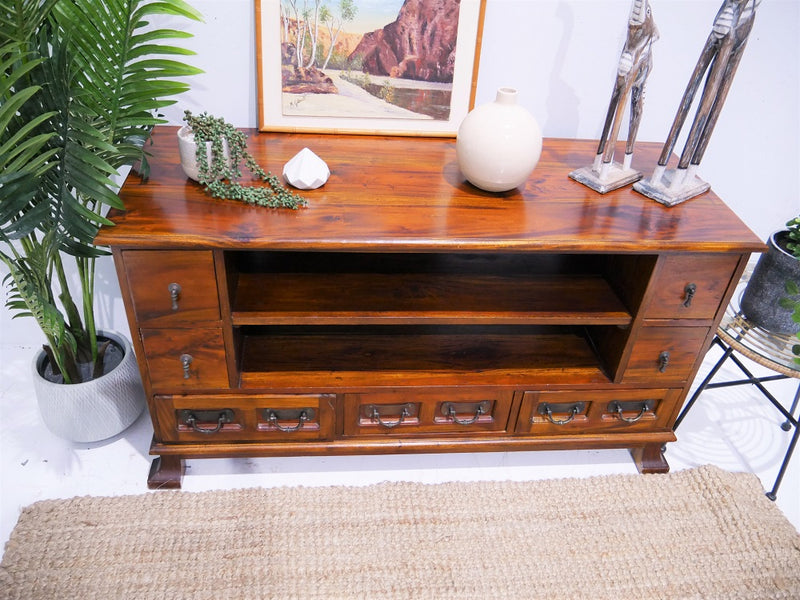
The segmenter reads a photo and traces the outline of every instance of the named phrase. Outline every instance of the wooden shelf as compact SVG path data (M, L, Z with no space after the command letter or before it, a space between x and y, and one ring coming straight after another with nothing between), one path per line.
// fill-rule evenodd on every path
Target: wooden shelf
M244 273L239 276L232 318L234 325L325 324L441 324L580 324L629 325L632 317L604 279L598 276L538 276L534 277L461 274L397 274Z
M400 385L520 385L525 382L547 383L568 380L572 383L609 383L588 343L579 332L565 328L483 328L461 327L420 328L407 327L361 327L351 328L274 328L245 328L242 345L241 387L330 386L331 382L344 387Z

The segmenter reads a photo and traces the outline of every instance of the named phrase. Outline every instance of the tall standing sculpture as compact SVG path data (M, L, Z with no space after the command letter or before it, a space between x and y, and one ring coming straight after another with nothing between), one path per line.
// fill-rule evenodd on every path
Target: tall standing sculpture
M605 193L636 181L642 177L641 173L631 168L631 163L635 141L641 118L646 80L652 68L652 44L660 37L652 16L649 0L633 0L628 23L628 35L618 63L617 75L596 157L592 165L578 169L570 173L571 178L601 193ZM630 116L624 163L620 164L613 161L615 148L627 100L630 95Z
M667 206L673 206L707 191L710 185L697 177L696 172L705 152L743 53L754 22L756 10L761 0L725 0L716 16L709 36L687 87L656 167L650 179L643 179L634 185L635 190ZM667 164L706 69L709 71L690 132L676 169L667 169Z

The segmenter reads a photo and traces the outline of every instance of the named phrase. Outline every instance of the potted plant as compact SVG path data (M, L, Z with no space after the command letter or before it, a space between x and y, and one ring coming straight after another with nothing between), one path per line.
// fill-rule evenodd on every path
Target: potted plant
M236 200L265 207L296 209L307 204L305 199L284 187L278 177L260 167L248 149L246 135L224 119L207 114L193 115L188 109L184 115L185 124L177 133L182 167L188 177L199 182L209 194L216 198ZM242 163L250 171L254 178L267 185L245 185L240 182Z
M795 304L800 293L800 215L786 223L786 228L772 234L768 241L768 251L761 256L747 284L741 300L741 310L750 322L774 333L792 335L800 332L800 324L793 317Z
M164 122L154 113L175 101L169 98L188 89L188 84L172 81L200 71L172 58L193 53L164 41L191 37L179 31L149 27L146 19L159 13L197 20L201 15L182 0L134 0L110 5L103 0L0 0L0 62L4 71L0 91L0 260L9 271L4 280L8 290L7 306L18 316L33 317L46 338L43 354L35 359L36 378L47 375L52 381L34 388L46 390L46 397L38 396L45 423L61 436L76 441L96 441L119 433L137 418L144 406L140 380L129 343L119 336L97 330L93 308L95 260L108 253L92 243L99 227L111 223L103 216L108 207L123 208L110 179L120 168L137 164L146 177L147 165L143 147L153 125ZM108 392L92 386L108 378L104 373L120 360ZM88 384L88 399L102 402L97 408L74 398ZM119 406L111 405L127 389L134 395ZM70 280L67 264L73 263L79 283ZM47 407L61 409L61 417L45 415ZM132 383L117 381L122 371L134 378ZM89 421L96 416L107 417L95 428ZM74 434L70 432L70 419L79 427ZM53 397L59 389L68 397Z

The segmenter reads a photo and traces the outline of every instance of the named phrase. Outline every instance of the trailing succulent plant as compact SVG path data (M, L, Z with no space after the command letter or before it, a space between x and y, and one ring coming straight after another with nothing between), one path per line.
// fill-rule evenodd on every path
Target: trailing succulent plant
M197 146L197 161L199 173L199 182L215 198L236 200L255 205L273 208L288 208L295 209L308 203L305 199L285 187L277 176L265 171L257 162L247 148L247 137L243 132L221 118L204 113L195 116L187 109L184 114L184 120L190 128ZM239 182L242 175L241 168L242 163L254 177L267 185L245 185ZM211 142L211 161L209 162L205 142ZM225 150L223 140L227 146L229 160L225 158Z

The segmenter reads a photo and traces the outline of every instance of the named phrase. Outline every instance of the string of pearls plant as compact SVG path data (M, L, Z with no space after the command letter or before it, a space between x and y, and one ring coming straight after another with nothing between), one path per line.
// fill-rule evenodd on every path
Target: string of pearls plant
M187 109L184 114L184 120L190 128L197 146L198 181L213 198L236 200L255 205L273 208L286 208L295 209L308 204L305 199L285 187L278 177L260 167L255 159L247 149L247 139L245 134L223 119L204 113L195 116ZM241 168L242 162L254 177L267 185L244 185L238 181L242 175ZM212 158L209 164L206 148L206 142L211 142ZM223 139L227 142L229 161L224 158Z

